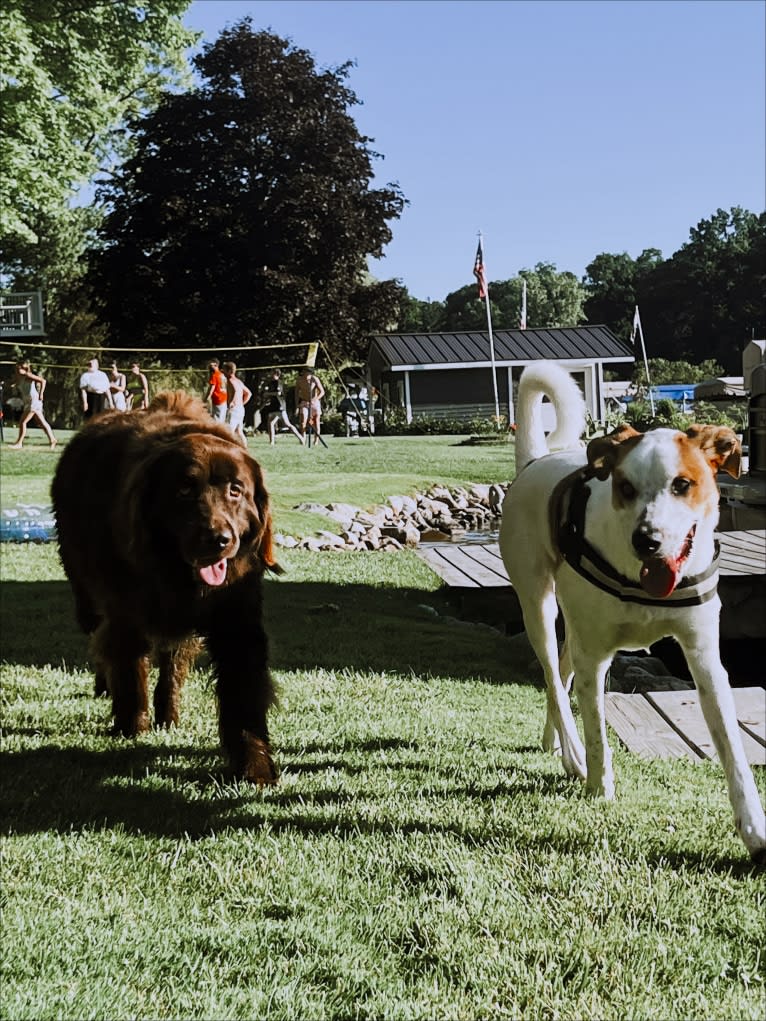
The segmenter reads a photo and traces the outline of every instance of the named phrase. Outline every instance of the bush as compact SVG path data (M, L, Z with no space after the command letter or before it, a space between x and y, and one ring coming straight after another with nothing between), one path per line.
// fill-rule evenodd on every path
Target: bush
M404 410L399 408L389 408L384 422L380 429L381 434L394 435L486 435L505 434L509 430L506 416L500 416L500 429L497 428L497 421L494 416L487 418L456 418L432 416L416 416L411 423L407 423Z
M692 423L728 426L738 433L742 433L747 426L748 410L746 403L734 403L726 405L720 405L709 402L696 402L691 411L682 412L673 401L665 398L656 401L654 417L648 400L637 400L630 403L624 415L624 421L641 432L651 428L664 427L685 431Z

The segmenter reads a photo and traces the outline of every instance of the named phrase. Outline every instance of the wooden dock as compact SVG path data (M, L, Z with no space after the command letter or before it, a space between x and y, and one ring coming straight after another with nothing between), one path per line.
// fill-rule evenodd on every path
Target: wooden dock
M686 758L698 761L717 758L694 690L648 692L641 694L606 693L606 714L608 723L628 749L643 758ZM497 542L456 544L445 543L419 549L417 553L446 584L464 607L468 604L483 605L484 614L499 607L505 621L520 626L521 616L518 600L506 573ZM720 572L722 577L739 578L766 575L766 529L718 533L721 549ZM738 720L748 761L766 767L766 689L759 687L733 688Z
M638 694L606 693L606 720L623 744L640 758L685 758L695 761L718 760L699 703L699 696L695 690L683 691L660 691ZM766 766L766 689L758 687L732 689L743 744L748 761L753 765Z
M510 588L510 582L500 555L499 543L488 543L445 543L419 549L417 553L448 586L457 589ZM718 535L721 548L720 570L721 576L766 575L766 530L742 531L723 532Z

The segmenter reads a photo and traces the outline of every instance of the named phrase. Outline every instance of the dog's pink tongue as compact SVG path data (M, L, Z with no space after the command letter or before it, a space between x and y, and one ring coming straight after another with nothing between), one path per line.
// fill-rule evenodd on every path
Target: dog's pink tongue
M210 586L219 586L224 582L227 571L227 560L224 559L214 564L199 569L199 574L202 581Z
M665 598L673 591L677 583L678 561L674 559L651 558L644 561L640 574L640 583L643 589L654 598Z

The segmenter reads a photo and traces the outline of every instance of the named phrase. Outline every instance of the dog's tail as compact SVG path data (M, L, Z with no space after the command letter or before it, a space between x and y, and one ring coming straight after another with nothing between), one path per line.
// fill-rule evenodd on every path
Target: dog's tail
M517 473L527 464L555 450L577 448L580 444L580 438L585 428L585 404L581 391L568 371L559 364L551 361L542 361L526 367L521 376L518 394L516 442L516 467ZM544 396L548 397L553 405L556 418L556 428L546 437L542 409Z

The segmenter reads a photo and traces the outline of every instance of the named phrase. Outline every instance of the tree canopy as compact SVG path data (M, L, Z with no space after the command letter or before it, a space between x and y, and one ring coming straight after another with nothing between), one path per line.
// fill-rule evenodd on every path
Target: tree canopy
M755 214L736 206L728 211L718 209L710 218L701 220L690 232L689 240L666 261L656 249L647 249L634 261L626 254L599 254L586 269L585 287L588 294L585 310L589 320L603 322L627 340L634 306L639 305L649 348L662 358L700 363L714 358L730 373L740 373L742 349L753 334L762 338L766 333L766 309L762 300L766 289L766 213Z
M553 263L537 263L533 269L522 269L516 277L506 280L490 281L488 286L493 327L506 330L519 328L523 285L527 282L527 325L531 327L575 326L583 321L585 293L575 275L569 272L559 272ZM476 285L471 284L447 295L444 303L422 302L410 297L402 306L400 325L403 330L424 331L487 330L486 302L478 297Z
M0 198L0 236L5 244L36 240L35 219L56 217L69 200L73 187L90 179L117 142L112 133L126 115L145 107L165 84L176 79L185 66L185 50L196 38L180 22L190 0L147 0L143 3L126 0L5 0L0 9L0 102L3 112L0 134L0 171L4 183Z
M226 30L193 61L201 83L186 93L166 94L156 110L133 123L135 152L101 191L107 210L92 274L111 337L152 346L179 347L256 342L321 341L335 354L365 353L367 334L381 322L393 322L403 291L394 281L374 282L366 272L367 256L379 257L392 235L389 222L400 215L405 201L396 183L371 189L375 154L347 111L359 101L345 83L351 64L319 71L310 53L266 31L254 31L249 18Z

